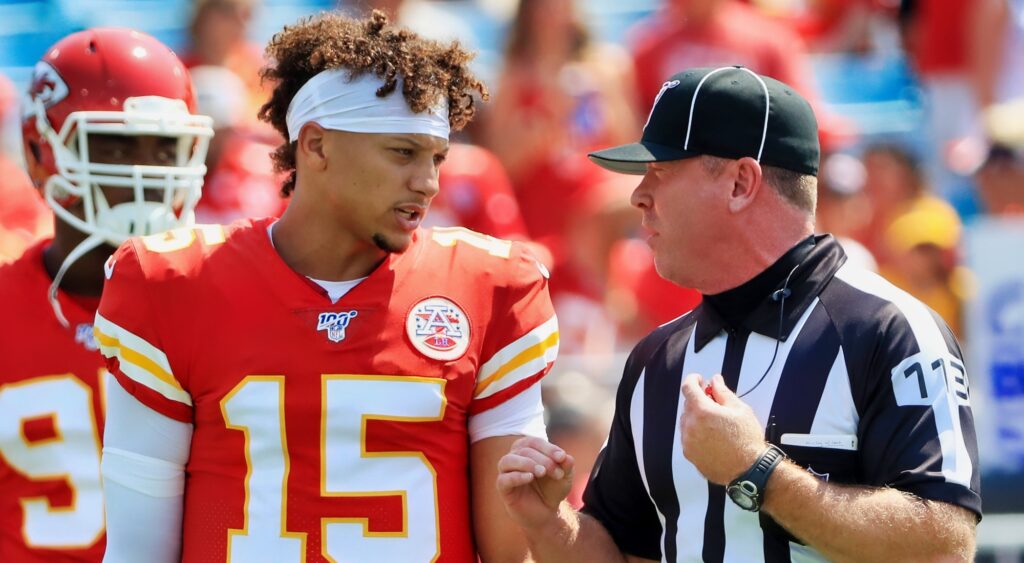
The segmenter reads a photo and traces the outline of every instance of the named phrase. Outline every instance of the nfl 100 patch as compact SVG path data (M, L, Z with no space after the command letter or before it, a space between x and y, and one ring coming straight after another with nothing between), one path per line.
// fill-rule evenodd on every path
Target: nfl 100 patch
M346 330L351 320L359 314L355 309L350 311L330 312L319 313L317 327L317 331L325 331L328 339L332 342L338 343L344 340L346 336Z
M443 297L432 297L421 300L414 305L407 316L406 325L407 336L417 351L429 358L445 361L457 360L467 351L470 341L470 323L467 315L460 307L450 300Z
M99 350L99 345L94 333L94 329L92 323L81 323L76 326L75 335L76 343L80 344L86 349L90 351L95 351Z

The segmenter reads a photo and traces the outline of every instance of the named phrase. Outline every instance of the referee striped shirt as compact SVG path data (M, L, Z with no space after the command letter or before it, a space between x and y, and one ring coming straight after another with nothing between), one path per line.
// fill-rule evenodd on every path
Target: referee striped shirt
M770 441L780 446L793 461L828 482L892 487L928 499L947 502L981 513L976 441L968 381L960 348L946 324L924 304L872 273L846 264L845 254L833 237L825 235L807 239L759 277L729 293L739 295L775 276L749 305L739 322L706 301L694 311L657 329L637 345L627 362L619 388L612 428L584 496L584 511L603 523L624 553L671 562L823 561L814 549L799 542L766 515L744 511L727 499L724 487L709 483L682 454L678 423L684 406L679 391L684 374L695 372L707 377L717 373L753 408ZM790 295L781 303L770 298L772 290L781 287L788 272Z

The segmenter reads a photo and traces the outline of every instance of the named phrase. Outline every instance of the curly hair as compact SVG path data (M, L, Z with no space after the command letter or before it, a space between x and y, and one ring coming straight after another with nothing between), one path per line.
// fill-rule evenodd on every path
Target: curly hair
M281 196L288 197L296 186L296 141L288 142L286 115L293 97L308 80L325 70L348 69L353 78L372 72L384 82L376 93L381 98L395 91L401 80L402 94L413 112L423 112L432 107L445 95L448 100L449 121L453 130L459 130L472 119L476 110L473 93L485 100L489 97L485 86L473 75L467 64L474 56L457 42L443 44L422 38L407 29L392 26L383 12L375 10L366 19L353 19L337 13L324 13L301 20L295 25L286 27L272 38L266 49L266 59L271 62L261 70L262 80L275 84L270 99L260 109L259 118L273 126L287 140L271 154L276 170L288 174L281 188Z

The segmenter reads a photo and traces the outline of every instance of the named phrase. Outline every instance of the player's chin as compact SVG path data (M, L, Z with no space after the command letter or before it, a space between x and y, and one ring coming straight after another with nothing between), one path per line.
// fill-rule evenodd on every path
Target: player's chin
M389 253L403 253L408 249L412 241L412 235L404 233L398 234L391 234L385 235L381 233L375 233L372 237L374 244L380 249Z

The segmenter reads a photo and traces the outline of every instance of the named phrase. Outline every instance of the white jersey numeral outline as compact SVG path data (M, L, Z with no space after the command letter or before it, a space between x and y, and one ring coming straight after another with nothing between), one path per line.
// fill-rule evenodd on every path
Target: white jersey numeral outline
M397 496L402 499L403 521L401 531L372 532L367 518L321 518L322 555L329 561L435 560L440 554L440 537L436 471L422 451L367 451L366 428L368 421L432 422L443 419L447 404L444 391L446 380L436 378L327 374L321 377L320 492L322 497L352 497ZM244 527L228 530L228 561L304 562L306 558L306 534L287 531L287 491L290 460L286 441L283 376L248 376L220 401L226 427L244 432L246 465Z
M0 458L16 472L33 481L63 479L71 491L71 506L55 508L46 497L19 499L23 514L22 537L29 548L67 550L88 548L97 542L105 531L105 526L100 471L100 441L97 419L93 406L93 390L79 378L70 373L37 377L0 387ZM41 440L31 440L24 433L26 421L48 419L52 421L54 436ZM104 370L99 370L99 382L104 382Z

